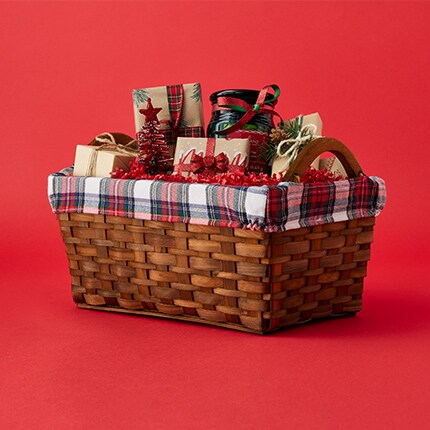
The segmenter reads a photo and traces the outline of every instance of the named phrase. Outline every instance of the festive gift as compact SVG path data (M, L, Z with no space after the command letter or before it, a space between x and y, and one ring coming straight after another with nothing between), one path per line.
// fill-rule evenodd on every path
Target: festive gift
M228 137L232 139L249 139L250 150L248 170L252 172L267 172L269 166L267 161L261 157L261 153L267 144L268 137L266 132L261 131L257 130L241 129L229 133Z
M194 174L213 175L224 173L244 172L249 163L249 143L248 139L201 138L192 138L180 137L177 142L174 160L174 171L186 176L190 176Z
M317 137L321 137L322 131L322 120L317 112L312 114L303 116L301 115L294 119L284 122L280 122L277 128L271 132L269 141L264 154L267 160L273 159L272 170L272 174L277 174L286 172L301 150L311 141ZM319 169L319 156L311 164L315 169Z
M267 163L259 157L262 148L266 145L268 133L274 128L273 116L279 116L275 110L280 92L278 85L271 85L265 87L259 91L253 90L224 90L213 93L210 97L212 105L212 114L206 135L211 137L247 138L250 142L250 153L249 170L256 172L263 172L267 170Z
M200 137L204 136L204 127L201 88L200 83L192 83L190 84L185 84L136 89L133 92L134 112L136 132L139 132L144 123L144 118L140 115L139 110L145 107L148 98L151 98L154 105L162 108L158 116L161 126L161 130L165 134L170 150L171 155L173 155L177 136Z
M121 133L103 133L95 138L89 145L77 145L74 166L74 176L110 177L110 173L119 168L127 171L130 161L136 157L138 153L133 140L130 136L125 135Z
M323 317L354 315L362 306L363 280L366 275L375 218L383 209L386 197L384 180L374 177L365 176L355 157L344 145L335 139L316 138L301 150L278 185L240 186L205 183L171 182L156 179L138 180L71 176L72 168L49 176L48 193L53 212L57 214L69 261L73 299L80 308L105 310L140 315L150 315L209 324L261 334ZM343 165L348 176L347 180L309 183L291 182L302 178L315 158L326 151L332 152ZM213 166L211 158L202 164ZM185 180L192 179L177 175L172 176Z

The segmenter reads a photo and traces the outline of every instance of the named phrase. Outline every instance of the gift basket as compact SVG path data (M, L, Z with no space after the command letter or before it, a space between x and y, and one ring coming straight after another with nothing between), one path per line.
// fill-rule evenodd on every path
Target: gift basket
M252 91L239 98L217 93L214 112L225 106L227 113L239 106L239 116L213 115L230 123L217 127L212 118L207 138L201 131L191 136L173 126L164 134L151 97L145 98L146 108L140 109L146 118L134 140L121 133L107 133L92 142L84 155L75 159L75 166L49 176L48 192L52 209L57 215L68 258L72 284L72 297L79 307L191 321L262 334L285 327L324 317L353 315L361 309L363 288L375 220L385 205L385 185L382 179L365 175L355 157L345 145L333 138L319 137L321 127L302 115L296 121L280 122L277 128L266 121L273 116L278 87L274 86L274 95L268 86L253 96ZM261 158L251 157L256 151L271 156L271 165L278 170L272 175L261 172ZM109 165L111 175L87 175L100 163ZM111 152L109 160L104 162L98 157L104 152ZM74 174L82 163L87 166L84 174ZM178 125L187 123L180 108ZM320 156L328 152L336 156L328 161ZM310 168L316 162L323 170ZM267 115L257 121L255 115ZM124 168L124 156L130 167ZM196 97L201 102L200 91Z

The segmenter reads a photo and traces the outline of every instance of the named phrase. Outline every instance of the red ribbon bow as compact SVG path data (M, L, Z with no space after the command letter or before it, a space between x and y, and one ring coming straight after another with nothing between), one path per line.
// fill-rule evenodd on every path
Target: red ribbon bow
M244 172L245 170L244 166L240 165L231 165L228 156L222 152L215 156L214 154L215 150L215 138L207 138L206 154L202 156L194 153L189 164L180 163L176 167L176 171L181 172L191 172L195 174L201 174L205 176L213 176L219 173L232 172L230 173Z
M225 153L221 153L216 156L207 155L203 157L197 154L194 154L191 160L192 172L198 174L196 173L201 173L205 174L212 175L219 173L223 173L227 171L227 167L229 163L229 160Z

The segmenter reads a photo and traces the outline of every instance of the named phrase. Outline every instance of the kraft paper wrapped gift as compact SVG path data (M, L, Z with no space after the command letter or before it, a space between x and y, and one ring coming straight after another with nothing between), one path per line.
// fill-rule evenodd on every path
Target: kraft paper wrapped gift
M267 140L268 138L267 133L261 131L253 130L248 130L242 129L233 132L229 134L229 138L242 138L240 139L248 138L250 145L250 153L248 169L251 172L262 172L267 173L268 166L266 161L259 156L262 148L267 144Z
M302 121L302 130L307 127L312 126L312 130L314 138L322 136L322 126L323 124L320 115L317 113L307 115L303 116ZM294 160L287 156L278 156L273 160L272 171L272 175L286 172L289 166ZM318 170L319 168L319 157L317 157L311 165L313 167Z
M185 176L194 176L194 174L216 174L243 171L247 168L249 161L249 139L203 138L193 138L179 137L177 142L174 160L174 171Z
M343 166L337 157L331 157L327 158L321 158L319 162L319 170L323 170L326 169L330 172L338 176L340 176L344 179L348 177L348 176Z
M185 84L137 89L133 90L134 115L136 132L139 132L144 123L145 118L138 110L145 108L148 98L151 98L153 106L162 108L158 115L160 123L160 129L166 137L167 142L170 147L171 155L173 156L177 136L196 137L204 137L204 125L202 99L200 83Z
M88 145L77 145L76 149L73 176L111 177L110 173L114 171L117 167L128 171L130 162L139 154L131 137L120 133L105 133L98 136Z

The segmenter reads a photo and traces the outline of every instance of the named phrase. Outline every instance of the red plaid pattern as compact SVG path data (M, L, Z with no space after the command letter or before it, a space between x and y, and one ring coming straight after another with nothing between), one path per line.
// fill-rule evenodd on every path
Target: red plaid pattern
M146 180L128 180L104 178L72 176L73 169L66 169L61 172L49 176L48 193L53 213L78 213L99 214L162 221L244 228L275 232L351 219L378 216L386 204L386 191L384 181L379 178L366 176L328 183L310 184L282 183L276 186L248 187L238 187L213 184L174 183Z
M170 128L162 130L160 130L164 135L169 149L170 155L173 156L175 149L177 137L205 137L204 128L200 126L188 127L180 127L181 121L184 97L184 92L183 85L175 85L171 86L167 86L168 104L169 108L170 120L168 124Z
M170 117L170 125L172 129L176 129L179 127L182 113L184 94L184 90L182 85L175 85L173 86L167 86L167 92L169 109Z
M374 216L378 215L385 205L386 199L385 182L376 177L362 177L328 183L306 184L282 183L275 187L269 187L268 192L266 210L267 231L276 231L322 224L343 220Z
M313 184L304 184L303 196L301 204L301 222L305 219L307 224L313 221L317 221L323 217L333 213L335 200L336 190L334 182L328 182L326 183L318 184L318 187ZM360 196L360 198L367 198L364 196Z
M360 212L360 216L364 216L377 204L378 200L378 195L380 192L379 187L374 184L367 179L369 178L364 176L356 180L349 179L351 189L348 200L348 216L354 217L354 213Z

